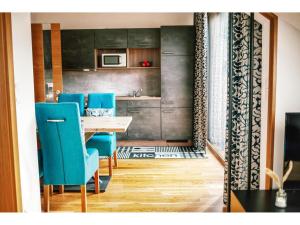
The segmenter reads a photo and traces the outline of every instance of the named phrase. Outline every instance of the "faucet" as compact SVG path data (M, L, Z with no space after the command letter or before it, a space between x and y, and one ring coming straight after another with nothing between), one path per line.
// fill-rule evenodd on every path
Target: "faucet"
M133 97L140 97L143 90L141 87L140 90L139 88L136 92L134 89L133 93Z

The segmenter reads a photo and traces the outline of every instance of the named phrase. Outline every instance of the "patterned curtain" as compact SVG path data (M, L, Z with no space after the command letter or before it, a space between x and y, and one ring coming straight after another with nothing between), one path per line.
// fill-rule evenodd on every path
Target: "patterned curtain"
M230 190L247 190L259 188L260 158L260 138L261 116L261 85L262 37L262 25L254 20L254 14L250 16L244 13L230 13L229 20L229 67L228 86L227 109L227 123L225 153L225 168L224 203L230 203Z
M207 88L207 79L208 73L207 69L208 53L208 22L207 13L194 13L195 39L195 51L194 78L193 111L193 144L196 149L203 150L205 151L206 148L208 115Z

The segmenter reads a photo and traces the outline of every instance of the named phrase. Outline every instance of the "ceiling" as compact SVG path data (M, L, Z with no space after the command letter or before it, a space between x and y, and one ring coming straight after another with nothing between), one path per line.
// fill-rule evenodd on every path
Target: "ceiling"
M300 13L276 13L279 17L279 18L292 25L297 29L300 30Z

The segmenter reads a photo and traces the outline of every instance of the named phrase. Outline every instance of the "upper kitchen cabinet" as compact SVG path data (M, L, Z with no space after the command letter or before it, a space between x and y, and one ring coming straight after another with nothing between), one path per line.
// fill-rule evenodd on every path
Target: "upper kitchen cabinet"
M122 49L127 48L127 29L102 29L100 30L95 30L95 48L100 49Z
M44 30L43 33L43 38L44 54L44 66L46 70L48 70L52 68L51 50L51 30Z
M161 27L161 53L165 55L193 55L194 53L194 42L195 36L194 27L192 26L165 26Z
M128 32L128 48L160 48L160 29L152 28L154 29L148 28L141 28L139 29L129 29Z
M63 69L77 69L94 68L94 30L85 30L61 30L62 52L62 63Z

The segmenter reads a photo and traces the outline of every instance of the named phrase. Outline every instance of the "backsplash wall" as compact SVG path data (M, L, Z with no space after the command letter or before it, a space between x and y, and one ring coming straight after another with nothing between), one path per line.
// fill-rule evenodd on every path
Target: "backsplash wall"
M63 85L65 93L82 93L86 94L94 92L114 92L118 96L126 96L139 88L143 89L142 95L151 96L160 96L161 91L160 90L161 84L160 69L106 69L105 70L93 71L86 72L80 71L63 71Z

